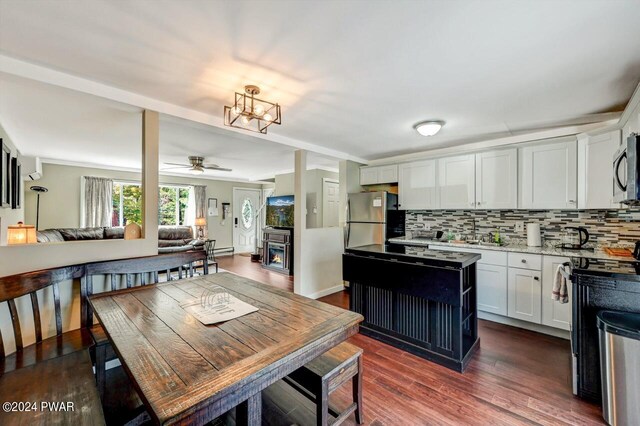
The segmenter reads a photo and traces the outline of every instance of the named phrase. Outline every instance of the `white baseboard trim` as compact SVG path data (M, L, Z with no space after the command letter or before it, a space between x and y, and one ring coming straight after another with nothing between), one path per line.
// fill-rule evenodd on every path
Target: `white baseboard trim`
M531 323L512 318L494 314L481 311L478 311L478 318L524 329L569 340L570 340L570 332L568 331L546 326L539 324Z
M341 284L336 286L325 289L307 296L308 297L312 299L316 299L335 293L342 291L346 288Z

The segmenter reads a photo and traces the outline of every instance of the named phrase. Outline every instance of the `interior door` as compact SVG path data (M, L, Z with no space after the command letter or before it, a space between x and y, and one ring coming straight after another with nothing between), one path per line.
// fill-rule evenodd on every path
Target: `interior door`
M322 227L337 227L339 224L339 209L340 207L339 182L327 179L323 179L323 196Z
M438 182L440 198L440 209L471 209L476 208L475 187L475 155L465 155L438 159L438 166L439 177Z
M261 190L248 188L233 188L233 235L234 249L236 253L241 253L254 252L257 240L257 231L259 228L259 219L257 215L260 206Z

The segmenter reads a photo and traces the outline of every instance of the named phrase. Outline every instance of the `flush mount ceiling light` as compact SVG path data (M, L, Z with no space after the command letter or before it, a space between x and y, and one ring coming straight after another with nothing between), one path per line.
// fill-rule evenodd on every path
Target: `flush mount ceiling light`
M439 121L429 120L430 121L425 121L415 124L414 128L420 135L425 136L433 136L438 133L445 123L443 121Z
M271 103L254 97L260 93L259 87L252 85L247 85L245 88L245 93L235 93L235 101L233 105L224 107L224 125L234 127L266 134L268 127L272 124L281 124L281 115L280 106L276 103Z

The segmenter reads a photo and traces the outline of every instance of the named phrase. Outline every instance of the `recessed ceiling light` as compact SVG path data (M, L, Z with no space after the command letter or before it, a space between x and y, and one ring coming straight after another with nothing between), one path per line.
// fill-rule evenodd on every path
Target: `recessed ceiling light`
M445 123L442 121L437 121L431 120L429 121L425 121L418 123L414 126L417 132L423 136L432 136L438 133Z

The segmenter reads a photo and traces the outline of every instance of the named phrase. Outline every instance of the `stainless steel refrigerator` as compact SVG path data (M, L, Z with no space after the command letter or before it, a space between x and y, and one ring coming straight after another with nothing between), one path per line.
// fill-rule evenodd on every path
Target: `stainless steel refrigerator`
M398 195L383 191L348 194L347 211L347 224L345 232L345 248L374 244L386 244L389 238L403 236L405 232L405 212L398 209Z

